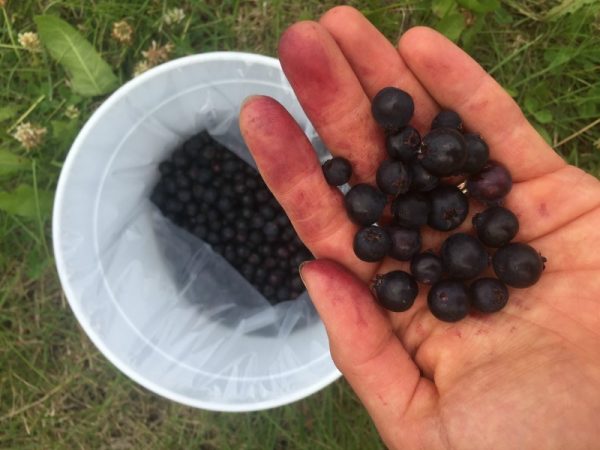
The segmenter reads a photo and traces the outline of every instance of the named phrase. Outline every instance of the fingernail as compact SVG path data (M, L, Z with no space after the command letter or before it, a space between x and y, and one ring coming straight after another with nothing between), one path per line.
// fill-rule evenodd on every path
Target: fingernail
M306 283L303 276L303 269L306 265L312 261L313 260L309 260L302 262L299 266L299 274L301 279L305 286L306 286Z

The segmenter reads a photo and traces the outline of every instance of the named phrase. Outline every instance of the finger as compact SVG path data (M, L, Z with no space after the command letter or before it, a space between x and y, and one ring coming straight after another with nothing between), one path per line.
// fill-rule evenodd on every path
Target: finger
M266 183L286 212L302 240L316 257L329 258L354 269L357 274L368 279L373 273L373 264L363 263L354 255L352 241L357 228L347 217L343 202L343 196L337 188L330 187L325 181L320 164L310 143L299 126L286 110L272 98L257 96L245 100L240 113L240 127L244 138Z
M410 69L437 102L443 107L455 110L460 114L467 129L480 133L489 145L492 158L504 163L511 171L515 181L531 179L559 169L566 164L548 145L528 122L515 102L485 70L463 51L446 38L434 30L424 27L415 27L405 33L400 40L399 45L400 54Z
M520 228L516 239L527 242L549 233L571 222L575 219L600 205L600 183L596 178L573 166L567 166L542 177L515 184L506 201L506 207L516 214L520 222Z
M600 207L597 207L555 231L529 243L546 258L546 272L591 270L600 268L600 254L598 250L600 242Z
M415 115L411 122L420 132L424 132L429 128L431 121L438 110L436 103L410 71L392 44L357 10L349 6L338 6L331 9L318 21L333 37L352 68L367 95L371 99L384 87L393 86L403 89L413 97L415 104Z
M325 260L317 260L304 264L301 268L301 274L310 295L325 325L329 337L331 353L335 362L368 410L385 440L390 428L397 431L400 420L409 408L428 408L434 400L435 387L427 380L421 378L419 370L394 334L390 320L381 308L377 306L367 286L336 263Z
M278 50L283 69L308 117L332 154L345 157L352 161L355 176L354 181L373 181L375 172L384 155L384 141L383 134L372 118L370 102L359 82L340 49L327 31L316 22L298 22L287 29L281 38Z

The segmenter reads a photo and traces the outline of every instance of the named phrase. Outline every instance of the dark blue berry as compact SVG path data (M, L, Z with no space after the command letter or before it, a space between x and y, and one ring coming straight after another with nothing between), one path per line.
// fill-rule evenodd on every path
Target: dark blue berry
M473 278L480 274L487 267L489 260L489 256L481 243L476 238L464 233L457 233L447 238L443 244L441 250L441 257L444 270L450 278L459 279L468 279Z
M463 131L463 125L462 120L459 115L455 111L449 110L442 110L437 114L433 120L431 125L431 129L444 128L451 128L459 131Z
M372 186L367 184L357 184L345 195L345 203L348 214L351 220L358 224L363 226L370 225L378 221L383 211L386 204L386 198L384 194Z
M431 208L429 200L426 195L416 192L408 192L408 193L400 195L393 201L391 207L394 217L396 225L409 228L418 228L427 223L429 213Z
M376 181L378 186L381 191L389 195L394 196L407 192L410 186L410 174L405 165L400 161L388 160L384 160L379 167L376 174Z
M389 252L391 250L392 242L389 235L383 228L375 226L369 226L359 230L355 236L353 244L354 252L359 259L369 262L374 262L382 260Z
M340 186L348 182L352 174L352 168L350 162L346 159L342 157L335 157L323 163L322 168L325 178L328 184L334 186Z
M517 217L509 210L500 206L493 206L477 214L473 217L472 222L479 238L484 244L490 247L500 247L509 243L516 235L519 229L519 223Z
M467 288L462 282L454 280L443 280L434 284L431 288L428 294L428 306L433 315L439 320L447 322L455 322L466 317L469 311L469 298Z
M467 151L467 158L461 170L462 173L473 174L482 170L489 158L489 149L484 140L477 134L469 133L464 135Z
M469 194L474 198L485 204L496 204L502 200L508 194L512 187L512 178L509 171L503 165L498 162L490 160L483 168L480 172L470 176L467 180L466 188Z
M408 261L416 254L420 251L422 242L419 230L391 226L386 229L392 242L391 248L388 255L398 260L404 261Z
M468 214L469 208L469 204L467 198L457 187L450 185L440 185L429 193L430 206L430 210L428 218L428 225L435 230L448 231L456 228L462 224Z
M412 97L406 92L394 87L386 87L379 91L372 100L372 114L376 122L385 129L391 131L399 130L407 125L412 117L414 112L414 103Z
M509 293L505 284L499 280L494 278L481 278L474 281L469 288L469 293L471 302L471 306L481 312L488 313L496 312L502 309L506 304L509 297Z
M426 170L419 161L412 161L409 166L409 171L411 175L411 190L425 192L430 191L436 187L439 183L439 178Z
M387 152L390 158L408 163L416 158L421 142L421 137L418 131L413 126L407 126L399 132L395 134L391 134L386 137L386 146Z
M441 280L443 272L442 261L439 257L430 251L428 251L414 256L411 262L410 270L412 274L418 282L431 285Z
M458 173L462 168L466 160L467 154L465 141L461 133L453 129L447 128L439 128L431 131L425 135L422 141L420 153L418 157L420 162L426 170L435 175L442 176L448 176Z
M389 310L395 312L402 312L407 310L413 305L418 292L418 288L417 284L411 275L403 271L391 271L383 276L379 275L375 278L373 286L377 299L380 305Z
M492 259L493 267L497 277L508 286L519 288L526 288L536 283L539 279L545 267L546 258L542 257L533 247L523 243L510 243L497 250Z

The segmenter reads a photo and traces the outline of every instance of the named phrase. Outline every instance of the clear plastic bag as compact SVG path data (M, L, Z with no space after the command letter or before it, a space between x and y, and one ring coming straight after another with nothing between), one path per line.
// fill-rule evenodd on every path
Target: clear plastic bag
M273 306L207 244L167 221L147 198L158 177L157 166L176 146L203 129L254 167L254 163L241 137L238 125L239 106L248 95L263 94L274 97L288 109L305 130L321 157L327 154L299 106L275 59L232 52L207 54L184 58L159 67L125 85L100 107L81 132L69 153L58 187L54 215L54 243L59 274L70 303L84 329L103 353L130 377L163 396L197 407L230 411L246 411L284 404L312 393L340 376L331 360L324 328L306 292L295 300Z

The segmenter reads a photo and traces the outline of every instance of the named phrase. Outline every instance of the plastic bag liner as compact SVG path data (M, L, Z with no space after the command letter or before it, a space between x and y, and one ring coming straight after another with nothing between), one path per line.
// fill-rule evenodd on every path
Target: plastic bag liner
M237 119L241 103L248 95L266 94L280 101L301 125L320 156L328 155L295 98L276 59L243 53L227 52L203 54L172 61L135 78L112 95L95 113L78 136L65 162L56 196L53 228L55 252L60 278L72 308L83 328L102 352L124 373L156 393L191 406L224 411L251 411L285 404L313 393L339 377L329 353L325 330L307 294L272 307L242 276L204 242L170 223L147 198L158 178L157 165L190 136L204 129L251 165L256 166L241 137Z

